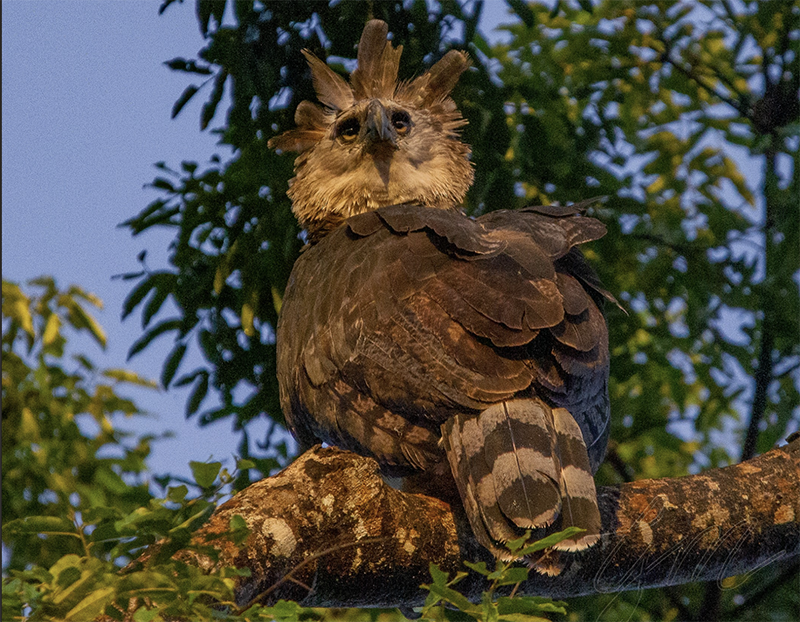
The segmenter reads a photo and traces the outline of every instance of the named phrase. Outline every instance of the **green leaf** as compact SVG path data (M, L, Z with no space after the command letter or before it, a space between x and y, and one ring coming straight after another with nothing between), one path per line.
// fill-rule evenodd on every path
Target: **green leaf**
M220 462L203 463L203 462L190 461L189 465L192 471L195 481L200 487L205 488L212 486L218 475L222 466Z
M159 607L148 608L144 607L140 607L140 608L136 610L133 616L134 622L150 622L156 618L160 613Z
M207 371L203 370L199 375L200 379L195 385L187 402L186 413L187 418L197 412L202 402L205 398L209 389L209 375Z
M142 313L142 327L145 328L162 307L167 298L172 292L172 287L175 281L173 278L159 278L153 295L149 300ZM163 274L158 276L164 276Z
M278 622L299 622L301 614L305 613L304 609L297 603L293 601L287 601L279 600L274 606L262 609L267 615L272 617Z
M71 357L82 366L81 367L90 373L95 371L95 367L93 363L86 356L78 354Z
M141 302L153 287L155 287L157 283L156 275L154 274L149 275L136 286L129 294L124 301L123 306L122 319L124 320Z
M199 376L204 373L208 373L206 369L201 368L197 368L191 372L183 375L179 378L173 382L172 387L179 387L186 386L190 384Z
M517 553L527 542L530 538L531 533L529 529L524 535L517 539L511 540L506 543L506 547L513 553L517 554Z
M135 597L147 592L170 592L175 590L175 586L173 580L170 576L154 571L139 571L128 574L122 577L118 584L117 590L119 596Z
M182 503L185 499L188 494L188 489L186 485L181 485L179 486L171 487L168 489L167 498L171 501L178 503Z
M164 178L158 177L153 180L149 185L149 187L162 190L173 193L177 192L173 184Z
M2 295L3 305L2 312L5 317L9 317L20 324L21 327L29 336L34 337L34 331L31 312L29 307L30 301L18 284L5 280L2 281Z
M553 601L549 598L532 596L518 596L513 598L505 597L501 597L497 599L498 612L502 615L524 614L529 615L543 612L565 614L567 613L565 603L558 601Z
M115 587L105 587L92 592L71 609L65 616L65 620L74 620L79 621L92 620L101 614L105 608L113 599L115 591Z
M182 321L178 319L171 319L162 321L145 332L145 334L134 343L129 350L127 358L129 360L145 348L157 337L171 330L179 330L183 325Z
M230 520L229 524L232 531L243 529L248 529L245 519L240 515L236 514Z
M429 571L432 577L434 585L439 585L446 586L448 580L449 574L439 569L437 565L432 562L429 566Z
M568 527L567 529L550 535L535 542L515 552L516 555L522 556L526 556L536 552L555 545L562 541L584 532L586 530L576 527Z
M45 347L52 344L59 335L61 323L60 317L54 313L48 318L42 337L42 342Z
M105 350L106 345L106 336L105 332L98 322L90 314L85 311L81 305L76 303L70 306L70 321L75 328L88 330L98 344Z
M7 534L45 534L56 535L60 534L77 535L77 531L73 522L66 518L51 516L30 516L24 518L11 521L3 525L3 531Z
M205 130L215 114L218 105L222 99L224 92L224 85L228 75L227 70L223 70L215 77L212 93L209 99L203 106L201 114L201 130Z
M498 579L498 585L511 585L524 582L528 579L529 571L528 567L514 566L506 568Z
M492 573L487 567L485 562L481 561L476 563L474 562L464 561L465 566L484 576L488 576Z
M475 615L479 614L480 608L472 603L464 596L454 589L437 584L431 584L426 588L441 599L455 606L463 612Z
M172 107L171 118L176 118L183 108L199 90L199 87L195 85L189 85L184 91Z
M205 75L211 74L213 72L206 66L201 66L194 60L189 60L182 58L175 58L164 62L166 66L175 71Z
M164 388L168 388L187 350L187 345L183 343L178 343L173 349L164 365L161 376L161 383Z
M94 506L82 511L82 517L83 521L88 524L94 524L99 522L102 520L113 519L115 520L121 517L122 513L118 508L101 506Z
M82 572L80 567L78 566L69 565L57 572L51 572L55 577L55 584L61 588L65 588L71 585L80 579Z
M205 38L208 34L209 25L213 10L212 4L210 0L198 0L196 6L197 16L201 33Z
M157 382L145 378L130 370L115 368L104 370L101 375L107 378L121 382L132 384L143 387L156 389L158 386Z

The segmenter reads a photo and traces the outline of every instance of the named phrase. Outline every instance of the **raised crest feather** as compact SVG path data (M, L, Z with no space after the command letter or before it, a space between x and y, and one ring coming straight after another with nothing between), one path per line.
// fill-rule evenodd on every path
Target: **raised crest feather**
M317 97L327 110L320 109L310 102L301 102L295 117L298 128L290 130L269 141L268 146L286 151L306 151L314 146L314 129L321 140L334 120L334 115L346 110L365 99L390 99L419 108L429 108L432 113L439 116L445 130L451 133L466 123L448 96L462 74L469 66L469 57L463 51L451 50L424 74L409 82L398 83L399 64L403 48L401 44L395 48L388 39L388 25L380 20L370 20L365 26L358 46L357 67L350 76L349 83L323 61L307 50L301 51L309 64Z
M432 66L430 70L409 83L399 86L396 96L398 100L405 101L419 107L430 107L445 103L446 107L450 108L447 104L449 94L455 86L461 75L470 65L469 58L466 53L456 50L450 50L445 56Z
M317 105L309 101L302 101L296 110L294 120L298 127L303 128L315 128L324 126L328 120L323 110Z
M386 23L380 20L371 20L366 24L358 46L357 68L352 74L350 80L354 95L356 100L371 98L389 98L393 95L396 85L402 46L395 49L387 39L388 27Z
M339 111L350 107L354 102L353 92L344 79L335 72L324 62L305 49L301 51L308 62L311 69L313 84L319 101L330 108Z
M428 71L430 77L425 89L424 105L433 105L445 99L454 88L461 75L469 66L469 59L465 52L457 50L451 50Z

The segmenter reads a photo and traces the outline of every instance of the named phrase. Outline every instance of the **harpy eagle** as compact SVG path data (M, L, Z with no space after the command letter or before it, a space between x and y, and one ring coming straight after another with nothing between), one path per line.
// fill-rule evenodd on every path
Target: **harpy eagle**
M476 539L499 558L510 558L504 543L531 530L536 537L546 528L582 527L586 531L558 544L556 550L578 551L598 541L600 525L593 475L605 455L609 426L607 327L601 309L606 293L578 250L580 244L601 238L606 229L599 221L582 215L582 207L535 207L468 218L460 207L473 178L469 147L459 139L458 131L465 123L449 94L469 62L466 53L451 50L426 73L409 82L397 82L401 49L387 41L387 23L375 19L366 24L358 48L357 66L348 83L321 60L304 50L320 105L303 100L294 115L297 127L269 140L270 147L299 153L289 191L292 208L310 241L291 272L277 327L278 371L281 404L291 430L304 446L319 440L375 458L387 474L454 482ZM558 567L538 564L540 570L555 573Z

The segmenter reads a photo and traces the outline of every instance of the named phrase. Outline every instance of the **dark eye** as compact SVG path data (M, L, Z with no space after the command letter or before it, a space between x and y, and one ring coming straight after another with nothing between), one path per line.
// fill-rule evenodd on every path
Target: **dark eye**
M356 139L360 130L360 125L357 119L351 118L341 122L337 127L336 132L337 137L341 138L346 142L350 142Z
M392 114L391 120L392 124L398 135L404 135L408 132L411 122L409 115L403 111L397 111Z

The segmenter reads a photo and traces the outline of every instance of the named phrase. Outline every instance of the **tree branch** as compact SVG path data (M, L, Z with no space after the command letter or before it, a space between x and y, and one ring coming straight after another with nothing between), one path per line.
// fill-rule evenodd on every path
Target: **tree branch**
M696 72L694 67L687 68L680 62L671 57L671 47L670 42L664 40L665 50L661 57L662 61L671 65L706 91L720 100L730 106L746 119L752 119L752 114L747 104L741 101L728 96L717 89L703 77Z
M417 586L430 581L430 562L449 572L463 569L462 560L488 560L488 553L475 542L465 518L441 500L396 490L384 482L374 461L342 450L315 447L304 454L282 472L252 485L221 506L195 537L201 540L228 532L232 516L242 515L252 532L240 548L224 538L213 540L220 553L219 564L250 568L252 576L239 579L236 601L242 606L254 602L274 602L281 598L295 600L306 606L381 607L421 605L426 593ZM600 543L580 555L564 555L564 569L559 577L546 577L533 573L517 592L559 598L721 579L728 576L752 572L775 561L800 555L800 438L742 464L676 479L646 480L598 489L604 532ZM476 599L487 586L474 572L458 586L468 597ZM210 569L212 560L195 556L193 562Z

